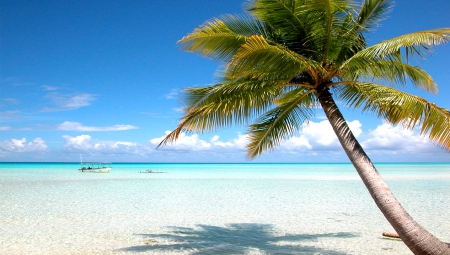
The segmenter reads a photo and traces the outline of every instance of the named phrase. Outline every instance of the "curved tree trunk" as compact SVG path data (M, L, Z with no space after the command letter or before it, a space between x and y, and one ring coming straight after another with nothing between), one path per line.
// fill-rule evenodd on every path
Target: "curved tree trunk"
M361 146L352 133L349 127L331 95L330 91L326 90L319 95L319 101L344 150L360 176L373 199L378 207L403 241L414 254L450 254L450 247L423 228L410 216L396 199L382 178Z

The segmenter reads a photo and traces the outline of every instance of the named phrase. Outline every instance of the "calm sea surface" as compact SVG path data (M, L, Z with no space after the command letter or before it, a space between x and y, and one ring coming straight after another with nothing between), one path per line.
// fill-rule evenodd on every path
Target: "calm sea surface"
M79 163L0 163L0 254L411 254L402 242L381 238L381 232L393 231L374 203L351 164L114 164L111 172L106 174L78 173ZM416 221L443 241L450 242L450 164L375 164L397 198ZM150 169L157 173L140 173Z

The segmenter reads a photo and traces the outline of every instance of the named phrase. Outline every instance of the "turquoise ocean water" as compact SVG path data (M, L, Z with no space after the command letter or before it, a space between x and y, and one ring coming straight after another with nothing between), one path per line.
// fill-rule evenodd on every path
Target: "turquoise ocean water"
M375 205L351 164L147 164L115 163L111 172L106 174L78 173L79 163L0 163L0 254L411 254L402 242L382 238L381 233L392 229ZM415 220L443 241L450 242L450 164L426 163L427 164L375 164L397 198ZM149 169L159 173L139 173Z

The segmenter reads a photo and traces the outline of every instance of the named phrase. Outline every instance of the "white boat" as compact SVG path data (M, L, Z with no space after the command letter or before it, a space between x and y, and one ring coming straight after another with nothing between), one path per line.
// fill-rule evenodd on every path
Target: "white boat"
M82 162L82 159L80 154L80 160L81 168L77 170L79 170L79 172L99 173L108 173L112 168L111 163L99 162Z

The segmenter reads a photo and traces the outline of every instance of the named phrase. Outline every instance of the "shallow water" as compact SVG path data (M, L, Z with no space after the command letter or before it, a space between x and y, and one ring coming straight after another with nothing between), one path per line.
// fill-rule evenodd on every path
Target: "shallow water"
M113 164L113 170L107 174L78 173L78 164L0 163L0 254L7 254L367 254L411 254L402 242L381 238L381 232L393 230L379 211L353 168L350 164ZM446 242L450 242L450 206L450 164L378 164L377 168L397 198L407 210L421 225ZM162 173L139 173L148 169Z

